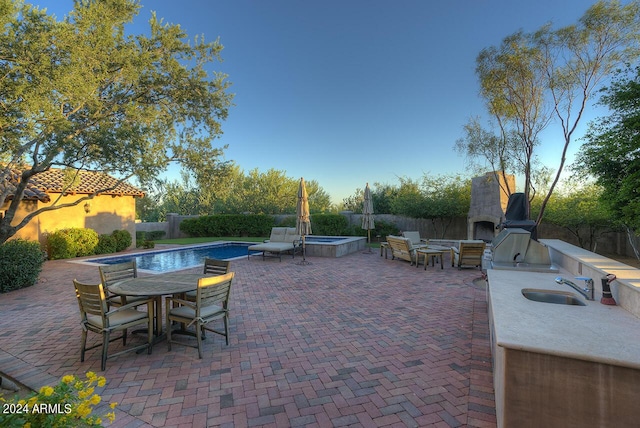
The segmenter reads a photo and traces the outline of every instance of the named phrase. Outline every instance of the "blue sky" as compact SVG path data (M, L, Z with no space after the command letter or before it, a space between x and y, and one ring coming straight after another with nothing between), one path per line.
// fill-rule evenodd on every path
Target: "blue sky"
M286 171L286 176L318 181L337 204L367 182L398 184L397 176L419 179L425 174L466 174L466 160L453 150L454 142L463 136L462 126L473 116L486 116L475 71L475 59L481 49L500 44L503 38L519 30L532 31L551 21L557 27L575 23L593 2L588 0L386 0L251 0L142 0L143 8L131 29L137 33L145 31L152 9L167 22L180 24L190 37L203 34L208 41L219 38L225 48L222 53L224 63L214 63L210 69L228 73L235 99L218 145L229 144L224 156L246 171L256 168L264 172L271 168ZM551 125L544 135L543 159L548 166L556 168L563 133L557 125ZM60 18L72 9L72 0L34 0L34 4L45 7ZM577 140L573 145L573 152L580 147Z

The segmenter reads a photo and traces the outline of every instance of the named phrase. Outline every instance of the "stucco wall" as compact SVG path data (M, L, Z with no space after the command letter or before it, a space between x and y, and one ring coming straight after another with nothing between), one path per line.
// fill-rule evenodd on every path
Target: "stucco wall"
M60 229L72 227L93 229L99 234L109 234L116 230L128 230L133 240L132 248L135 248L135 199L131 196L118 196L102 195L87 201L89 205L89 213L85 212L84 202L77 205L43 213L37 216L26 226L19 231L14 237L32 240L38 240L45 245L46 239L46 234ZM39 208L52 205L52 203L23 202L14 224L18 223L27 213ZM63 197L58 205L76 200L81 196L74 195ZM53 201L57 195L51 195Z

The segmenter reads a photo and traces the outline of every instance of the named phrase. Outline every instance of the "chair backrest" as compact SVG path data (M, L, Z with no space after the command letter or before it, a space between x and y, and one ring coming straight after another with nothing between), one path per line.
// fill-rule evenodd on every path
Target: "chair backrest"
M287 228L285 227L273 227L271 231L270 237L269 241L274 242L284 242L285 240Z
M402 233L403 237L409 239L412 245L420 245L421 243L420 233L417 231L406 231Z
M460 257L462 264L466 264L470 262L475 262L472 264L480 264L485 250L486 244L484 241L478 240L464 240L459 242L459 251Z
M387 236L387 242L394 258L398 258L409 261L413 261L415 251L412 247L411 243L409 239L404 237L389 235L391 236Z
M225 260L221 260L208 258L205 258L204 263L204 274L222 275L228 273L230 268L230 262Z
M216 304L228 310L228 303L230 295L231 286L235 273L233 272L229 272L223 275L200 278L198 281L198 286L196 298L196 317L200 317L200 308Z
M73 280L80 311L83 323L87 321L87 315L93 315L101 317L103 326L106 324L105 314L108 310L106 297L103 285L101 283L97 284L87 284L81 283L74 279Z
M297 233L297 231L295 227L291 228L287 228L284 242L290 243L294 243L294 241L300 241L301 239L301 235Z
M135 260L131 260L133 261L98 267L102 282L107 289L112 284L118 281L137 277L137 265Z

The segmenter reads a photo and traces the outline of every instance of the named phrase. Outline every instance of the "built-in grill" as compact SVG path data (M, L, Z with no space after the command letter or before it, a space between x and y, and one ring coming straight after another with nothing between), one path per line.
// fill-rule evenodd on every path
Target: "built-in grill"
M503 230L492 240L491 251L491 268L501 270L518 270L552 272L560 271L552 265L548 248L539 242L531 238L531 233L527 230L519 228L508 228Z

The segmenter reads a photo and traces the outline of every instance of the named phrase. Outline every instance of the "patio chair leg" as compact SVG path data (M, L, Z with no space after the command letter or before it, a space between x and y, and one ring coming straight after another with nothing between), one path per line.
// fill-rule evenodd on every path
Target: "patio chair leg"
M224 320L225 338L227 347L229 344L229 333L228 320L228 316L225 316Z
M87 333L87 331L83 329L82 333L81 344L81 362L84 362L86 345Z
M197 343L199 359L202 359L202 330L203 326L198 321L196 324L196 331Z
M106 368L106 365L107 355L109 340L110 335L109 332L104 332L103 335L103 343L101 369L103 372Z

